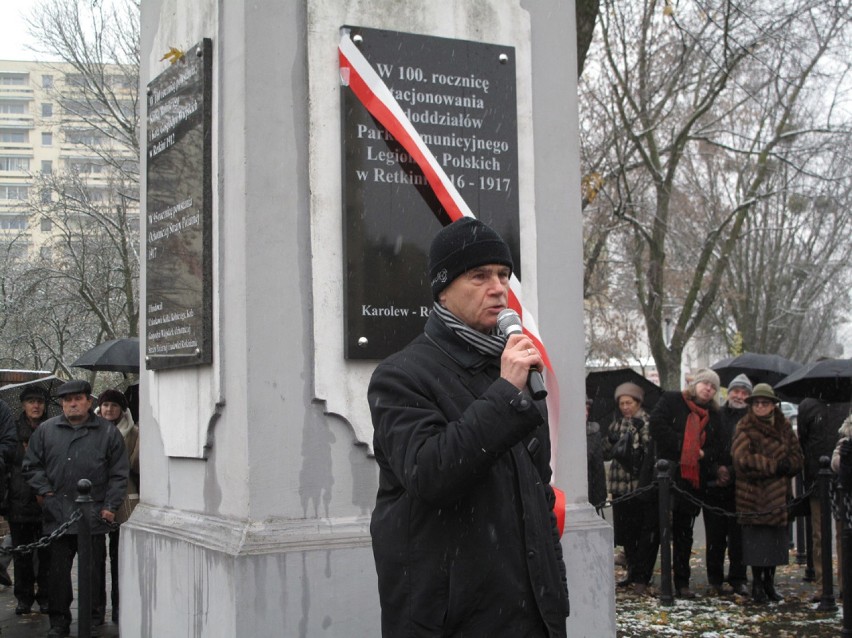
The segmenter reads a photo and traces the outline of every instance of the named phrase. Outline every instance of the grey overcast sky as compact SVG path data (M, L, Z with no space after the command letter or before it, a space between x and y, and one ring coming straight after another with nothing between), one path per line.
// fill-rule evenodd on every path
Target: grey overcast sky
M24 18L29 15L33 8L38 4L39 0L0 0L0 60L32 60L36 58L36 54L26 48L27 43L32 44L27 31L27 26Z

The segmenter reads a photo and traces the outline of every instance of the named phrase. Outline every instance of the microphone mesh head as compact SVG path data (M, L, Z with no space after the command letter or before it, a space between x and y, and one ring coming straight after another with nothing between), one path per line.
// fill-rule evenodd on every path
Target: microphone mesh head
M506 335L518 333L523 331L520 317L514 309L506 308L499 313L497 319L500 330Z

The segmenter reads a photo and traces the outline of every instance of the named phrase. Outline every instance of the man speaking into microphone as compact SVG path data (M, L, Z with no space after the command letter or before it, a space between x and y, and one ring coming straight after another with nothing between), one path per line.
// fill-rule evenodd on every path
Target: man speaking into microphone
M567 581L553 508L555 497L550 485L550 442L545 402L532 399L528 386L530 371L540 369L543 361L532 340L515 329L507 336L498 327L498 315L507 308L510 276L514 267L509 247L495 231L478 220L465 217L439 230L430 247L429 270L434 307L422 334L378 365L367 390L374 429L374 448L380 471L377 499L370 524L382 612L382 636L471 636L545 638L566 636L568 605Z

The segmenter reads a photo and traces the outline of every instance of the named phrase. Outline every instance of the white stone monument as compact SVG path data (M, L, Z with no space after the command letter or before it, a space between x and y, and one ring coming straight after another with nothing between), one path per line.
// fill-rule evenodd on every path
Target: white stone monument
M377 468L370 454L372 431L365 390L376 361L345 359L343 352L343 244L341 192L341 82L337 56L341 26L349 25L512 46L517 54L518 193L525 306L535 314L560 385L555 484L568 494L564 540L571 601L569 636L615 636L612 531L586 501L581 220L577 111L576 44L573 3L556 0L309 0L302 2L183 0L145 0L142 4L142 83L145 87L169 67L163 57L173 47L185 52L206 37L212 41L211 143L212 229L212 363L142 371L140 408L142 501L121 533L121 636L380 636L380 613L368 523L377 488ZM146 210L146 186L143 169L142 206Z

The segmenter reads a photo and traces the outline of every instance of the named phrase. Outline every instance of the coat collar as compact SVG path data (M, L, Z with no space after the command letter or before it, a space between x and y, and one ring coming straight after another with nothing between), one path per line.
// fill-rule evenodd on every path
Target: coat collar
M88 414L88 419L84 422L78 425L71 424L63 413L55 417L57 420L57 424L74 429L87 428L94 428L99 427L104 423L110 423L95 414L93 410L90 410Z
M431 341L458 365L463 368L477 372L490 364L495 364L499 366L499 360L493 357L489 357L480 353L469 344L462 340L433 313L428 317L424 332L427 338Z

